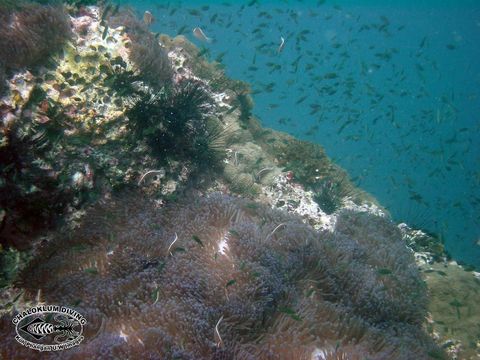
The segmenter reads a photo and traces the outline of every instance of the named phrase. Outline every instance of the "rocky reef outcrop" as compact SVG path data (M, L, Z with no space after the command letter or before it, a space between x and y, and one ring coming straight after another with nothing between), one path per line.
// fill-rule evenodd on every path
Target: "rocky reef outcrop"
M57 7L34 5L40 9L39 14L54 12L41 26L32 22L27 31L40 34L65 30L50 46L47 55L26 57L30 61L13 66L0 54L0 80L5 77L0 107L0 275L1 355L5 357L50 358L16 343L11 318L31 305L56 303L76 309L88 320L82 345L55 355L71 359L97 358L268 359L424 359L446 357L430 337L458 353L462 343L446 339L449 331L440 331L433 313L442 307L427 297L431 278L440 289L439 264L448 262L440 241L406 225L396 226L375 199L351 183L347 173L332 162L319 144L311 144L261 126L253 115L249 84L228 78L219 64L206 61L199 50L183 36L154 34L130 11L111 6ZM456 301L451 300L453 311L469 307L466 300ZM32 54L45 54L40 41L38 49L24 46ZM18 9L9 9L9 17L20 13ZM469 282L479 281L469 272Z

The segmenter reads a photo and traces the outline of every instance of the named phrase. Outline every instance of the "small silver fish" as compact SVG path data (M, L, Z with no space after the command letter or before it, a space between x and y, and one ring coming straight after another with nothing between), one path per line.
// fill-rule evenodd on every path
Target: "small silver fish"
M282 37L280 37L281 41L279 47L277 49L277 53L281 53L284 47L285 43L285 39Z
M201 41L209 43L213 42L212 41L212 39L206 36L202 30L201 28L197 27L193 29L193 35L198 39Z
M146 25L148 26L152 24L155 20L155 19L151 13L152 12L146 11L145 11L143 16L143 20Z

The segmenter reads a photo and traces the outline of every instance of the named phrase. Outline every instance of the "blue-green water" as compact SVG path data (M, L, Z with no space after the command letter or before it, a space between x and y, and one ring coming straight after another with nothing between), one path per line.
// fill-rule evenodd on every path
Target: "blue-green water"
M250 82L254 91L255 114L265 126L288 132L300 138L322 144L331 158L348 170L356 184L373 194L392 214L395 220L422 227L443 237L448 250L455 259L480 266L480 186L480 98L480 3L476 1L334 1L253 1L237 2L221 1L147 2L130 2L140 15L148 9L156 19L151 31L166 33L173 36L181 32L194 42L207 48L209 59L221 60L229 76ZM203 44L192 36L192 29L197 26L215 41ZM281 36L285 39L284 51L277 52Z

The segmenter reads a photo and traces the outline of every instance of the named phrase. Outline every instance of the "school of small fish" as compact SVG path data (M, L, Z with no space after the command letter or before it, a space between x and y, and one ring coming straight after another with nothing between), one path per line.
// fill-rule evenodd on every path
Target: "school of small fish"
M255 0L243 3L226 0L222 3L199 6L185 2L161 2L150 9L157 19L153 31L190 37L200 48L200 54L225 66L228 75L249 82L256 105L254 112L265 125L323 145L331 157L350 172L354 182L370 191L400 219L415 222L453 243L468 237L471 247L478 249L477 240L480 235L480 171L479 158L480 140L472 136L480 130L480 122L465 121L460 103L479 107L478 90L459 95L459 89L451 84L450 74L445 72L445 59L456 56L465 42L457 30L442 39L427 31L420 33L408 22L400 22L394 14L367 11L361 8L343 7L320 0L307 5L301 0L285 0L271 3ZM153 15L149 11L144 23L151 24ZM455 186L463 189L453 196ZM476 250L477 257L480 264L480 250ZM397 39L409 39L405 44ZM418 16L429 15L419 12Z

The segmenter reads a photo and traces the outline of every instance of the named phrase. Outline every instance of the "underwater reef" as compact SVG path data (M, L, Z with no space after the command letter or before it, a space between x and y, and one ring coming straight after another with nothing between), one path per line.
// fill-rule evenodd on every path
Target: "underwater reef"
M34 4L5 8L9 20L17 16L29 28L16 27L18 35L0 29L0 38L11 44L15 37L42 36L36 44L19 41L16 58L0 54L0 79L4 86L0 106L0 357L89 359L124 358L209 359L433 359L453 358L478 355L480 335L474 321L463 321L472 311L479 281L475 272L449 262L440 240L433 235L391 221L387 209L351 182L347 173L329 159L322 147L261 126L252 113L253 103L249 84L228 78L221 64L210 61L184 36L153 35L131 10L106 5L86 7L83 1L64 7ZM43 303L70 306L87 319L82 345L53 355L29 350L15 341L11 317L29 307ZM444 297L451 278L461 278L468 295ZM41 41L51 30L57 37L47 45Z
M341 214L336 232L316 232L299 218L254 202L216 193L206 197L189 196L170 206L156 208L154 202L134 193L124 194L90 210L81 228L65 237L60 237L45 247L29 265L19 280L27 299L73 306L89 320L84 331L86 339L83 344L58 356L71 359L143 358L222 359L425 359L439 351L420 326L426 311L426 289L410 252L404 247L399 230L388 220L373 215L348 212ZM14 355L29 358L31 350L19 347L12 328L10 333L2 333L1 353L6 359ZM7 329L9 319L4 316L2 328Z
M149 30L147 25L138 19L132 11L123 10L114 14L112 10L110 13L106 7L102 14L102 18L107 22L104 27L104 31L108 31L108 26L116 28L121 25L129 39L127 46L129 50L129 58L141 75L144 80L154 86L160 86L168 84L172 81L173 74L167 53L164 48L160 46L158 40Z
M70 21L64 9L60 5L52 6L46 6L34 3L20 1L14 4L7 1L0 4L0 95L4 85L5 75L5 71L34 66L43 60L43 62L60 49L71 36Z

